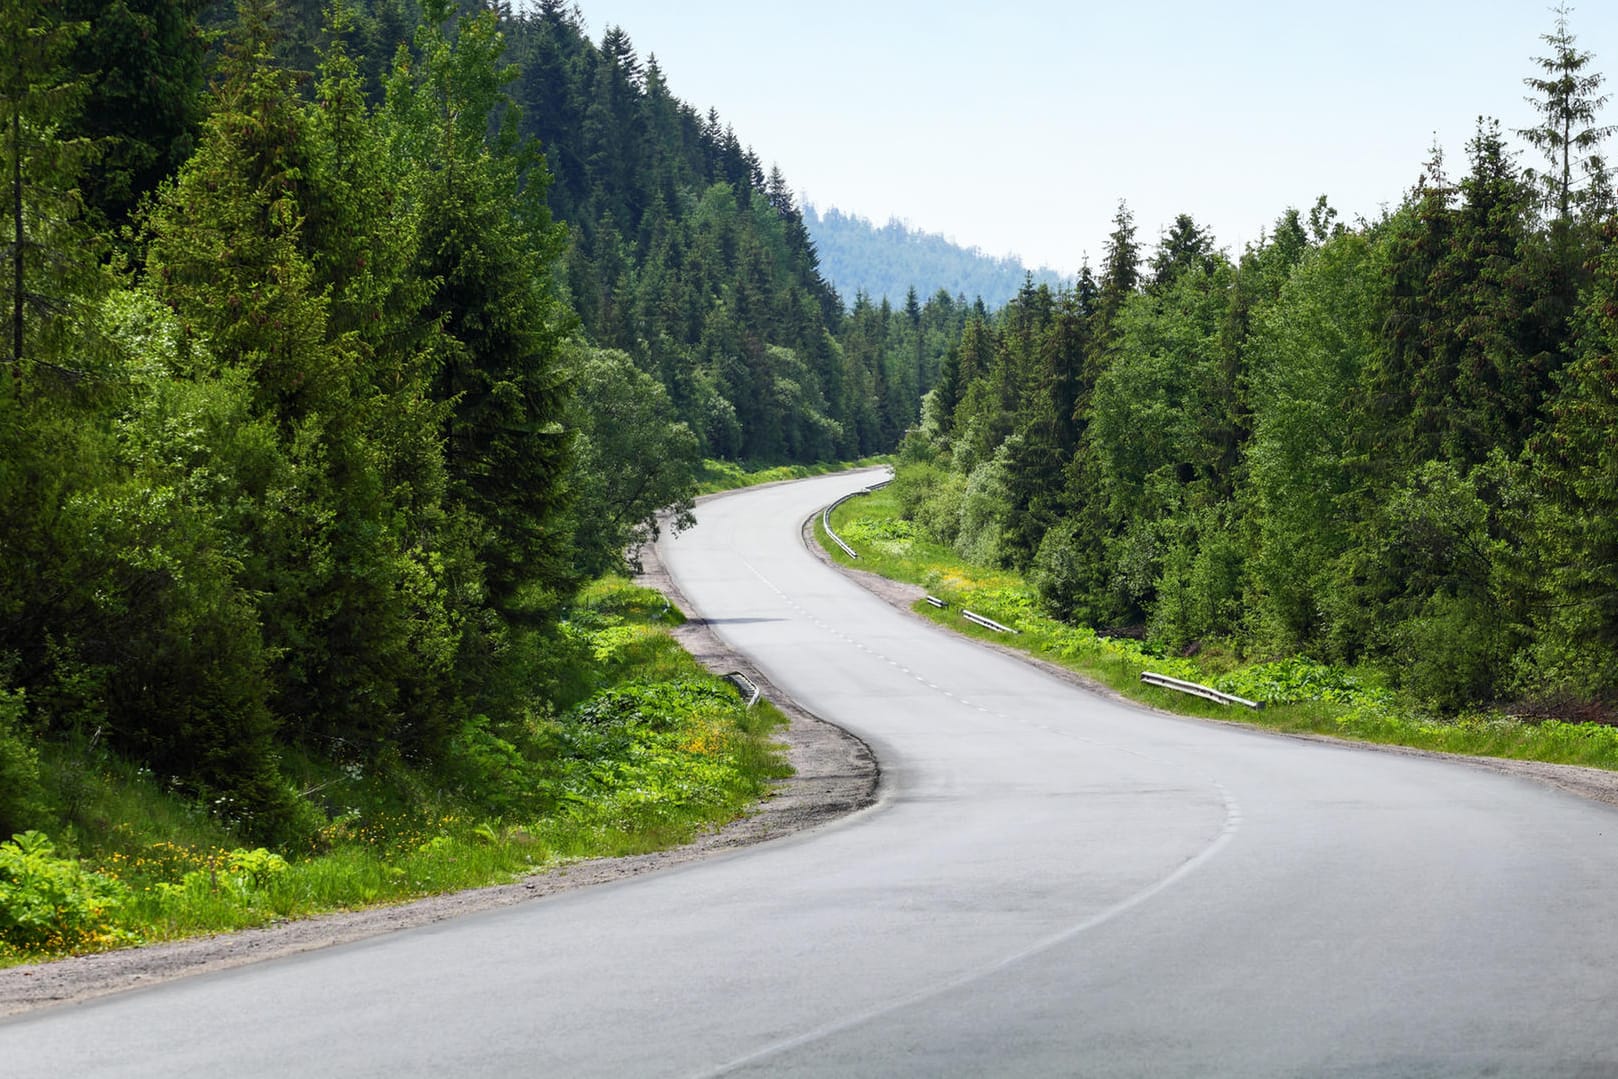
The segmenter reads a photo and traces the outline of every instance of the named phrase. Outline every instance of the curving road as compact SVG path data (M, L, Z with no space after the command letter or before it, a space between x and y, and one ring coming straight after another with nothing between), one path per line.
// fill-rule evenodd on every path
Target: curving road
M1165 717L1101 699L891 609L804 552L797 531L805 515L870 477L842 475L737 494L702 506L700 527L663 547L664 561L701 613L799 702L867 738L885 767L882 803L837 825L712 861L360 943L0 1022L0 1075L11 1076L279 1075L768 1076L1002 1075L1099 1076L1618 1075L1618 812L1528 783L1444 762L1283 738Z

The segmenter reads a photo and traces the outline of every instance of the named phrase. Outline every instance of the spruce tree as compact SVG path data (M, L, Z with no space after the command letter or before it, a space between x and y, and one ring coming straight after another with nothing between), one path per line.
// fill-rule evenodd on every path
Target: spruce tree
M1127 299L1135 292L1140 282L1140 256L1133 215L1125 202L1120 201L1113 219L1113 229L1104 246L1103 263L1095 314L1096 324L1093 338L1099 351L1104 351L1110 344L1116 331L1118 315Z
M450 499L468 511L490 601L509 620L547 619L572 587L565 483L569 437L562 423L566 386L558 349L569 320L552 287L549 270L561 252L565 234L553 224L544 200L548 179L542 156L518 135L517 115L505 93L516 72L501 61L504 45L495 13L486 11L457 21L449 0L427 3L415 43L419 60L403 62L390 79L388 101L393 153L412 163L412 183L405 195L414 202L419 275L438 283L425 313L444 330L433 396L451 409L445 435Z
M1601 109L1608 101L1608 96L1599 92L1605 76L1589 68L1594 54L1576 47L1576 37L1569 27L1570 8L1564 3L1555 7L1556 22L1554 32L1541 36L1553 54L1534 58L1544 76L1524 78L1524 82L1536 95L1525 99L1541 114L1541 124L1517 132L1545 155L1550 169L1541 177L1557 219L1570 219L1576 192L1575 166L1588 168L1601 143L1618 127L1596 123Z
M73 49L72 64L90 88L86 107L72 130L96 142L101 148L100 166L84 179L86 203L106 227L117 228L128 222L139 200L177 170L193 150L203 116L206 37L197 23L205 0L64 0L63 9L71 19L82 20L90 28Z

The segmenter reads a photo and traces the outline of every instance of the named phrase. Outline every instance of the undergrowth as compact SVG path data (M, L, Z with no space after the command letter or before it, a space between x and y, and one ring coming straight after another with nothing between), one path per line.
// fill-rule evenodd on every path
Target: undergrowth
M733 687L703 671L666 631L682 618L658 593L610 578L582 592L554 644L572 653L566 683L551 687L561 707L501 723L479 715L459 729L444 762L430 770L386 754L360 764L284 751L283 768L324 822L304 849L276 851L242 844L206 807L179 795L173 783L123 761L95 741L39 746L41 786L54 812L47 829L22 832L0 846L0 965L256 925L331 910L355 908L501 882L571 859L645 852L677 844L740 815L789 769L772 735L785 720L765 701L749 710Z
M965 563L952 547L929 541L913 523L901 517L896 498L887 490L845 501L832 515L832 528L860 554L856 564L829 540L817 519L817 533L828 554L838 562L923 587L949 605L943 610L918 601L917 612L960 632L1020 649L1097 681L1130 698L1170 711L1244 722L1286 732L1318 734L1453 753L1618 768L1618 728L1600 724L1531 719L1490 712L1473 712L1450 718L1431 715L1387 687L1374 673L1320 663L1301 656L1266 662L1243 662L1226 651L1211 649L1192 657L1162 654L1139 640L1103 636L1090 628L1062 623L1041 612L1034 589L1013 572ZM1225 706L1140 683L1140 675L1147 670L1203 684L1265 705L1261 710ZM1015 636L1003 635L961 619L963 608L1019 630Z

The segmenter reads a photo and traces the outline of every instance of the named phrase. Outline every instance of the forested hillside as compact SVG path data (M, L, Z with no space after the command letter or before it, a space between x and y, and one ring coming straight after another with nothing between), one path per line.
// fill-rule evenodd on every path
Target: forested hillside
M1186 214L1146 258L1127 207L1120 206L1098 275L1085 274L1071 291L1029 285L994 318L972 317L950 349L921 431L907 441L896 490L911 518L977 560L1027 570L1051 612L1118 634L1139 635L1163 650L1228 649L1250 658L1304 653L1324 661L1374 666L1424 704L1447 714L1504 701L1515 712L1611 715L1618 690L1618 234L1602 148L1613 130L1598 123L1601 78L1561 14L1527 85L1542 121L1515 140L1492 121L1479 121L1462 162L1427 161L1403 203L1374 222L1345 228L1323 200L1308 213L1283 212L1266 238L1232 259Z
M968 312L947 297L902 311L866 307L844 317L779 173L767 176L731 130L679 102L616 29L592 44L569 9L549 1L523 13L387 0L317 10L313 4L18 0L1 9L5 245L0 449L0 836L84 804L41 780L41 749L82 761L110 749L248 836L292 844L320 833L331 811L292 785L289 760L405 768L414 783L472 789L559 759L553 718L588 693L599 659L567 619L578 588L650 533L659 508L688 509L703 454L770 462L825 460L887 450L916 418L920 396Z
M1056 288L1063 284L1058 273L1045 267L1032 272L1013 256L994 257L976 248L963 248L940 235L915 230L896 218L881 227L858 215L846 214L833 207L820 214L812 204L803 207L803 217L820 259L822 273L847 298L863 293L874 301L886 299L893 303L913 291L924 296L942 292L950 296L983 300L992 310L1012 299L1031 272L1034 282Z
M653 55L641 60L625 30L610 26L596 45L585 35L572 4L543 0L531 13L506 20L510 56L522 73L513 87L524 133L538 140L553 178L548 204L570 232L562 284L586 334L599 347L621 350L665 386L678 416L690 425L709 456L765 461L812 461L886 451L916 418L923 385L916 349L896 340L884 350L847 349L842 302L820 273L817 254L786 179L778 168L766 173L757 157L715 113L700 114L672 93Z

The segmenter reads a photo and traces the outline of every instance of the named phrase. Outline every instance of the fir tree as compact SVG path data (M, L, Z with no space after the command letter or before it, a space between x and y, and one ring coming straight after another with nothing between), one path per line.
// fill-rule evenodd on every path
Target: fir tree
M483 535L477 546L493 605L510 619L548 618L570 586L571 558L566 546L568 436L561 422L566 389L558 349L568 323L545 271L560 255L564 233L553 225L543 199L548 179L542 157L518 135L517 114L504 94L516 71L500 62L504 44L495 14L488 11L452 24L453 6L444 0L427 5L416 41L419 63L399 67L390 81L388 106L396 153L412 163L420 276L438 282L426 313L444 329L444 343L433 395L452 409L445 435L451 499L471 511Z
M1576 47L1576 38L1569 26L1570 9L1564 3L1555 8L1556 22L1554 31L1541 37L1552 50L1552 55L1534 59L1545 75L1523 79L1536 95L1525 99L1541 114L1540 125L1518 131L1519 135L1543 152L1551 169L1541 177L1557 219L1570 218L1575 196L1575 165L1589 166L1600 144L1618 127L1595 123L1609 96L1599 92L1605 76L1589 68L1594 54Z

